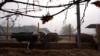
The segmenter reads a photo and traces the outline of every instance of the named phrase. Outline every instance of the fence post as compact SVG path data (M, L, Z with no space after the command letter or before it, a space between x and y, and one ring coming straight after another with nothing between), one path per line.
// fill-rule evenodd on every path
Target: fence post
M40 33L40 29L39 25L40 26L38 21L38 31L37 29L38 33L38 41L39 43L40 34L39 31Z
M81 31L80 20L80 3L78 3L82 0L75 0L77 1L76 5L77 17L77 42L78 48L81 48L81 39L80 35Z
M96 36L97 40L96 38L97 42L99 51L100 49L100 37L99 33L100 29L99 31L99 25L96 25Z
M71 40L71 24L69 24L69 44Z
M9 33L9 17L7 17L6 21L7 19L7 23L6 32L6 42L8 42L8 39L9 35L8 37Z

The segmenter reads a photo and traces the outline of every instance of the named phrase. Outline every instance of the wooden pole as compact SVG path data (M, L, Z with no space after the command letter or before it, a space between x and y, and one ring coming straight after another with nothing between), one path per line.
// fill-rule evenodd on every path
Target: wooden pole
M38 25L38 34L40 30L39 29L39 22Z
M99 26L100 25L96 25L96 38L98 46L99 51L100 49L100 38L99 31L100 33Z
M70 44L71 36L71 24L69 24L69 42Z
M38 43L40 38L40 32L39 34L40 30L40 27L39 26L40 26L38 22L38 30L37 29L38 33Z
M9 17L7 17L7 22L6 33L6 42L8 42L8 39L9 35L8 37L9 33Z
M98 37L99 47L99 51L100 49L100 27L98 25Z
M96 25L96 34L98 42L98 44L100 40L99 39L100 36L99 35L100 30L98 29L100 29L99 25Z
M99 39L98 35L99 31L98 33L98 25L96 23L96 39L98 43L99 43L98 39L99 41L98 37Z
M77 17L77 42L78 48L81 48L81 38L80 35L81 31L80 27L81 29L80 24L80 0L75 0L77 1L76 5Z

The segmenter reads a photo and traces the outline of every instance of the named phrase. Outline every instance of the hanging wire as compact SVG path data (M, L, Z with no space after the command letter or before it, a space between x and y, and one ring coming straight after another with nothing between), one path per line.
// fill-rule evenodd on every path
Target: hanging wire
M49 13L50 15L49 10L49 8L46 8L47 15ZM49 3L53 1L51 0L49 0L46 5L47 7ZM60 6L61 4L59 0Z
M68 12L68 8L67 11L65 13L65 19L63 20L63 24L66 23L67 16ZM71 1L67 2L70 3L70 2ZM64 6L64 8L65 8L65 7Z
M49 12L49 8L46 8L46 13L49 14L51 14ZM51 0L49 0L46 5L47 7L48 5L50 1Z
M15 22L17 19L19 15L17 13L16 16L14 20L12 20L12 27L14 27L15 23ZM17 2L17 8L16 12L18 12L19 8L19 4Z
M26 13L27 15L27 11L29 0L27 0L26 11Z
M52 15L53 16L57 15L62 12L69 8L70 7L72 7L70 6L76 3L77 2L73 3L67 4L55 6L45 6L33 5L36 6L48 8L53 8L58 7L69 6L64 9ZM32 16L19 13L15 12L8 11L3 9L0 10L2 11L12 13L13 13L26 16L38 18L43 18L40 16ZM17 1L12 1L18 3L27 4L22 2ZM32 5L34 4L29 4ZM83 0L82 2L84 2Z
M6 17L15 15L17 14L12 14L8 15L5 16L1 17L0 18L2 19ZM35 10L33 10L29 10L26 12L31 12ZM26 11L21 12L17 11L17 12L21 13L25 13ZM22 14L21 16L23 16Z
M63 20L63 24L67 23L66 22L67 17L68 13L68 8L65 14L65 19Z
M28 4L30 5L39 7L46 8L54 8L61 7L68 6L72 4L76 4L77 2L69 4L58 5L54 6L48 6L38 5L30 3ZM28 3L17 1L12 1L16 3L26 4ZM87 1L80 1L80 3L85 2Z
M1 11L12 13L13 13L26 16L38 18L42 18L42 16L34 16L26 15L21 13L8 11L3 9ZM54 16L59 14L67 9L68 9L75 3L70 3L72 4L68 4L69 6L58 12L50 16Z
M85 5L85 6L82 19L81 20L81 25L80 25L81 27L84 22L85 13L89 3L89 0ZM76 27L74 31L78 30L77 29L77 27Z
M88 6L89 2L88 1L85 5L85 6L82 19L81 20L81 26L84 22L84 19L86 10Z
M33 0L33 3L34 5L36 1L37 2L39 6L39 2L38 0ZM33 11L35 8L34 7L36 6L33 5ZM39 10L41 10L40 7L39 8ZM35 11L34 10L34 12L35 12Z
M64 11L72 6L72 4L62 10L52 15L53 16L57 15Z
M68 8L65 14L65 19L63 20L63 24L67 23L66 22L67 16L68 14ZM73 2L71 1L69 1L69 4ZM72 8L72 5L69 9L72 9L74 6Z

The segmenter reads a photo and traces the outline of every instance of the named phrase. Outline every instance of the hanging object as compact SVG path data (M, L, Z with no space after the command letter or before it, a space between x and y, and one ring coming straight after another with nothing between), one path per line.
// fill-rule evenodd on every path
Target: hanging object
M45 16L43 16L42 19L41 19L43 24L44 24L49 21L53 19L53 16L47 15Z
M49 15L49 12L47 15L42 17L41 20L42 20L42 24L44 24L49 21L53 19L53 16L51 15Z
M95 6L100 7L100 1L94 1L96 2L92 2L92 4L97 5Z

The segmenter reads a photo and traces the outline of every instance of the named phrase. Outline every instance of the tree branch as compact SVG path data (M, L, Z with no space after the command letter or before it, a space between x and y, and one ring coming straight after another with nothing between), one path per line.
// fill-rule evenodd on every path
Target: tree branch
M38 5L30 3L28 3L17 1L12 1L16 3L26 4L30 5L35 6L46 8L54 8L67 6L74 4L78 3L77 2L66 4L53 6L48 6ZM80 1L80 3L85 2L87 1Z
M18 12L13 12L2 9L1 10L1 11L8 12L8 13L12 13L21 15L30 17L35 18L43 18L40 16L34 16L23 14L22 14Z

